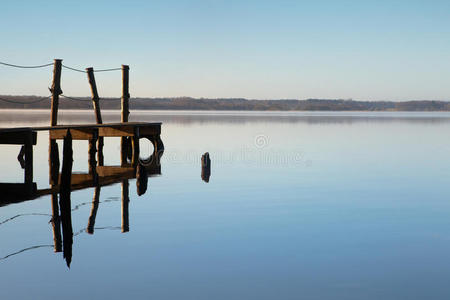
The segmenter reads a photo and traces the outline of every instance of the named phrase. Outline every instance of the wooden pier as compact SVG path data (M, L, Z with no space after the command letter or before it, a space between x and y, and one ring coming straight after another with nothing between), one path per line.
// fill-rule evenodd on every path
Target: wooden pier
M140 176L145 169L145 175L161 174L160 158L165 148L160 137L161 133L161 123L136 122L128 122L129 116L129 69L128 65L122 65L122 72L121 123L103 124L100 106L100 99L97 88L93 68L86 68L87 77L91 90L93 108L96 119L96 124L79 124L61 125L57 124L58 116L59 97L62 93L61 82L62 60L54 59L53 80L51 89L52 97L50 119L50 126L42 127L0 128L0 144L22 145L18 159L24 171L24 183L0 183L0 192L3 196L0 205L7 203L6 197L11 200L31 199L48 194L61 193L62 183L69 177L69 184L66 188L70 190L91 187L96 187ZM70 169L67 174L63 174L64 166L60 173L60 163L58 145L56 141L63 139L66 146L66 138L70 139L68 151L73 152L71 140L86 140L89 144L89 174L72 174ZM33 147L37 142L37 134L41 131L49 131L49 177L50 189L38 190L36 185L33 181ZM110 137L121 137L120 166L104 166L104 159L103 155L104 139ZM154 150L150 157L142 159L139 156L139 142L141 138L147 139L154 145ZM63 154L63 167L65 159L69 159L67 154Z
M37 190L36 185L33 181L33 147L37 141L37 131L49 131L50 145L59 139L64 139L69 131L73 140L87 140L90 144L90 156L95 155L95 145L99 137L120 137L129 139L131 142L129 146L123 148L121 152L121 166L108 166L98 165L103 158L88 162L91 166L89 174L72 174L71 183L73 190L106 185L126 179L136 178L136 165L140 164L145 167L149 175L156 175L161 173L159 160L164 150L163 144L160 138L161 130L161 123L126 122L128 123L68 125L64 125L45 127L33 127L0 129L0 144L22 145L24 152L24 164L25 174L23 183L0 183L0 193L21 198L33 198L59 191L58 179L53 181L51 174L49 181L52 185L51 189ZM153 143L153 152L149 158L139 159L139 141L143 137ZM58 167L58 178L60 178L59 167L59 155L50 149L49 161L51 169L55 163Z

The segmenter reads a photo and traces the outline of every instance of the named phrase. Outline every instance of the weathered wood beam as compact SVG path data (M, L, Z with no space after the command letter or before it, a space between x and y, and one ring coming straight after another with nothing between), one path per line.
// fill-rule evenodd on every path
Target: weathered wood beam
M129 100L130 96L129 91L129 66L127 65L122 65L122 88L121 109L121 122L128 122L129 114Z
M59 104L59 95L62 94L61 85L60 87L61 78L62 60L60 59L55 59L54 61L53 80L51 89L50 89L52 93L51 110L51 126L53 126L57 125L58 108Z

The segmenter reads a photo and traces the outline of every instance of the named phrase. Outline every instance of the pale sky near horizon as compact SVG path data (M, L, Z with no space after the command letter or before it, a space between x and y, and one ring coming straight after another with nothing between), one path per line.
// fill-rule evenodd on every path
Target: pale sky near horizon
M0 13L1 39L0 62L28 65L44 64L61 57L64 64L78 68L92 67L101 69L130 64L130 92L133 97L167 97L183 96L216 98L227 97L258 99L298 99L315 98L371 100L419 100L423 99L450 100L450 1L263 1L71 1L2 1ZM52 73L51 67L36 70L16 69L0 66L0 94L25 95L47 95ZM90 95L86 75L63 69L62 88L65 94L76 96ZM120 96L121 71L96 74L100 96Z

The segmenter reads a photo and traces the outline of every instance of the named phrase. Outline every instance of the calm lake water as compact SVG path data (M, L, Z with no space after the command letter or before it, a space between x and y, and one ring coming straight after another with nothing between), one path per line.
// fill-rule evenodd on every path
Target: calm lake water
M450 299L450 158L450 113L257 113L223 112L131 112L131 121L161 121L165 152L161 162L161 175L149 178L147 193L137 196L135 180L130 180L129 232L121 233L121 183L102 187L93 235L86 233L94 194L94 188L74 191L72 195L73 255L70 270L60 253L54 253L50 196L0 207L0 299L150 299ZM49 125L49 111L0 111L0 127ZM37 144L34 148L34 180L40 189L48 188L48 133L39 131ZM20 146L1 146L1 182L19 182L23 180L23 171L16 159ZM87 172L88 144L82 141L74 141L74 171ZM94 123L93 111L61 111L60 123ZM105 165L119 165L119 138L105 139ZM200 157L209 151L212 162L211 176L208 183L201 179ZM119 121L119 112L104 112L105 122ZM141 142L142 152L151 153L151 145Z

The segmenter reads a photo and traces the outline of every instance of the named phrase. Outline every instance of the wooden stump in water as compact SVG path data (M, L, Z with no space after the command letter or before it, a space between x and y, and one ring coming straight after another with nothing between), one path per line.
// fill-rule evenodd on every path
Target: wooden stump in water
M201 177L203 181L208 182L211 174L211 162L208 151L206 153L202 155L201 162L201 166L202 168L201 173Z

